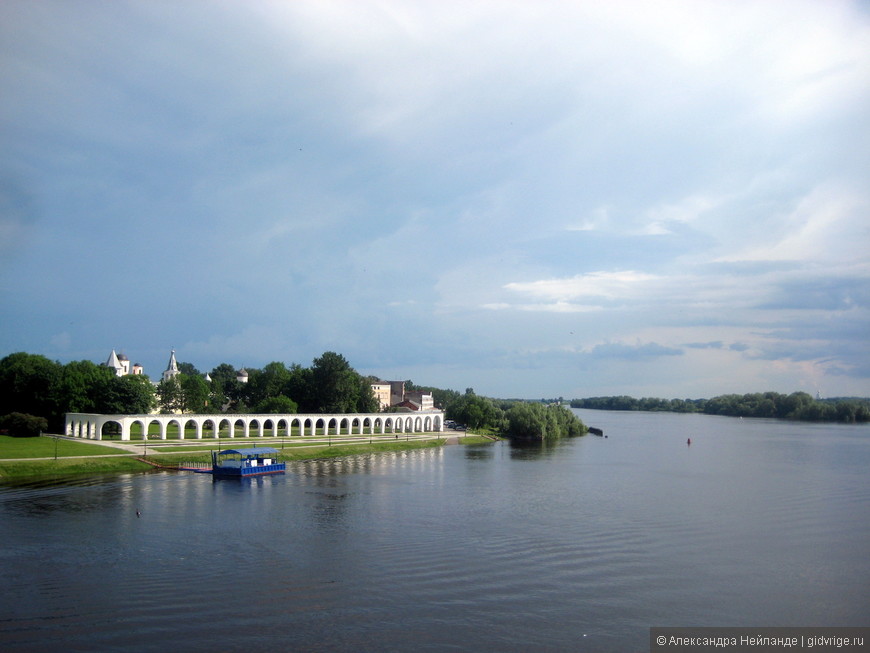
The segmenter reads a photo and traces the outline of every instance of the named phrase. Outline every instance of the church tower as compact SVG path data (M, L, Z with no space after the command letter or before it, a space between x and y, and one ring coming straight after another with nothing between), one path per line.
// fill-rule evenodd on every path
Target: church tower
M119 358L114 349L113 349L107 361L102 366L107 367L113 369L117 377L118 376L122 376L126 373L123 365L120 358Z
M175 349L171 350L171 354L169 362L167 369L163 373L163 380L167 381L172 378L179 374L175 353Z

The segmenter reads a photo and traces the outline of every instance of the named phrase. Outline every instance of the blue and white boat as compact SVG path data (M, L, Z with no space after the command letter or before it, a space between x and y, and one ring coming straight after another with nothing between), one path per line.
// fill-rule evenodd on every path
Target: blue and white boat
M266 447L255 447L240 449L230 449L212 452L212 472L213 476L243 478L261 475L285 473L286 463L277 459L278 449Z

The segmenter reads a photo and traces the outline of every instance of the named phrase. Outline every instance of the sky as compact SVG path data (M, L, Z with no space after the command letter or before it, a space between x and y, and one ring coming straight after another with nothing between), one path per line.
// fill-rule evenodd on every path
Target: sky
M341 353L359 373L504 398L584 397L610 395L698 398L728 393L804 391L825 396L870 395L870 4L839 0L667 1L393 1L3 0L0 17L0 357L20 350L62 361L105 361L113 348L159 379L171 352L205 372L222 363L257 369L272 361L308 366L326 350Z

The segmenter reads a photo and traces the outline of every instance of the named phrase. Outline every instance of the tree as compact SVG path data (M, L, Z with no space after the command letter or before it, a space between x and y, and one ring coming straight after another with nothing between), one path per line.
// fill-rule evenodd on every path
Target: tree
M504 414L502 410L489 399L467 391L451 403L446 412L446 417L464 424L473 429L488 427L495 429L501 429Z
M239 404L242 400L243 385L237 381L237 371L231 364L221 363L212 370L209 374L211 381L209 403L215 410L222 410L226 407L232 410L237 410Z
M507 412L507 425L505 434L515 438L539 440L578 436L586 433L586 428L578 418L566 408L560 405L554 405L544 406L538 403L531 404L519 402L510 407Z
M311 379L315 394L316 412L325 413L348 413L355 411L359 396L359 386L358 375L350 366L347 360L341 355L330 351L313 360Z
M156 402L154 388L149 379L143 375L127 375L120 377L112 375L104 385L98 388L99 396L95 398L96 404L96 412L111 414L147 414L152 410Z
M170 378L161 380L157 385L156 392L159 408L161 413L171 413L181 411L183 407L183 400L182 391L179 378L180 374Z
M226 363L222 363L212 369L209 375L213 382L217 382L225 385L232 382L236 382L237 376L237 370L231 365Z
M199 373L192 375L182 374L178 375L180 379L179 383L181 391L181 408L182 412L195 413L201 413L208 412L207 408L209 400L210 389L208 384Z
M372 381L368 378L357 374L359 385L358 397L355 411L361 413L373 413L379 411L379 404L372 388Z
M114 370L86 360L70 362L63 367L60 380L56 390L57 403L63 412L94 413L107 412L104 406L105 399L109 392L109 388L114 379L124 378L116 376Z
M0 417L0 428L7 430L10 436L17 437L36 437L47 430L48 426L48 422L45 418L17 412L14 412Z
M9 355L0 360L0 415L18 412L48 418L50 428L62 429L64 409L59 405L58 391L62 373L62 365L43 356L17 352Z
M290 372L282 362L271 362L253 376L249 375L249 380L247 384L246 395L249 405L255 406L270 398L286 394L285 389L290 379Z
M300 410L305 413L316 412L316 394L313 387L313 376L311 368L304 368L297 364L293 364L289 370L289 377L284 387L283 394L293 399L298 405Z
M283 395L270 397L265 399L255 406L254 413L271 414L296 414L298 411L298 405L291 399Z
M180 373L190 376L201 375L201 373L192 363L186 362L177 362L177 367Z

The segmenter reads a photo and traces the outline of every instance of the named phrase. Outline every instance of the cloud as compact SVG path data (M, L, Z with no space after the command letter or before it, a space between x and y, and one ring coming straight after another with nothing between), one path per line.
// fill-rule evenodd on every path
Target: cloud
M864 219L870 206L870 198L865 191L859 191L843 184L829 182L818 185L798 200L797 205L770 232L760 247L756 242L732 257L724 257L720 260L761 261L813 261L842 264L847 261L864 261L866 256L866 243L870 241L870 224Z
M678 356L683 354L681 349L665 346L651 342L641 344L629 345L621 343L604 343L596 345L587 353L590 358L597 359L646 360L652 358Z
M595 298L618 299L637 292L637 288L647 282L656 280L656 276L629 270L611 272L599 271L578 275L565 279L547 279L529 282L514 282L506 284L505 289L545 300L554 300L565 302L572 300Z
M81 353L122 347L150 368L162 366L172 345L201 367L223 361L255 366L277 359L304 363L327 349L342 351L358 365L427 383L423 370L491 394L561 394L600 383L665 395L669 386L740 389L741 380L765 390L836 374L831 384L851 394L870 391L866 342L870 125L870 19L855 2L654 3L385 2L115 3L101 9L49 0L39 3L0 3L0 171L0 247L5 253L0 300L18 319L0 337L1 348L36 350L63 345L58 323ZM578 381L577 366L593 373Z

